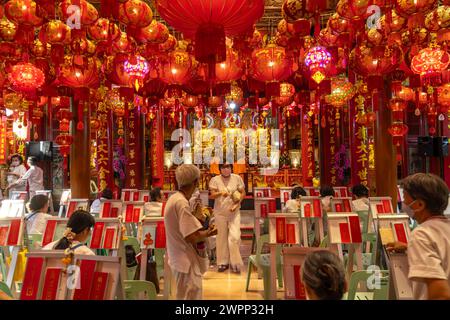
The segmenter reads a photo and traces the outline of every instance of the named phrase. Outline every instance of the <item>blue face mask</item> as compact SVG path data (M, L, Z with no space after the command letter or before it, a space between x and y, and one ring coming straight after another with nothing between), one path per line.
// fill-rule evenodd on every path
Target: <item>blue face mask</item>
M415 210L411 208L411 205L417 200L415 200L409 204L403 203L402 205L402 209L410 218L414 219L415 215Z

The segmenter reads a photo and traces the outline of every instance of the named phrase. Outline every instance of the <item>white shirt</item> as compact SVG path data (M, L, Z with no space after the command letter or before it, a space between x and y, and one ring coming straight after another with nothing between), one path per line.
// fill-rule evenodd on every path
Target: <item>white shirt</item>
M151 201L153 202L146 202L144 205L144 212L145 216L162 216L162 207L163 203L159 202L155 202Z
M30 167L27 172L23 175L21 179L18 180L23 181L24 181L28 180L29 188L30 191L35 191L42 190L44 189L43 182L43 170L40 168L36 166L30 166Z
M435 279L441 279L446 280L450 286L450 219L438 219L434 218L426 221L413 230L407 251L409 267L409 272L408 277L412 282L412 286L414 299L427 299L428 295L426 282L418 281L420 278Z
M334 197L330 196L326 196L321 199L321 200L323 208L324 211L326 212L330 212L331 210L331 199Z
M28 234L43 234L45 230L46 224L47 219L53 217L50 215L42 212L38 212L36 213L32 213L26 216L30 218L26 221L27 225L26 224Z
M291 199L287 201L285 205L284 212L289 213L296 213L300 211L300 204L298 200L294 199Z
M19 174L21 178L27 171L23 164L18 165L20 166L12 167L10 170L11 173ZM14 175L9 175L8 174L7 179L8 184L11 184L15 182L20 178ZM19 184L25 187L25 182L23 181ZM18 187L20 186L15 186Z
M185 197L181 192L177 192L170 197L166 203L164 220L166 232L166 242L168 254L169 265L172 270L183 273L189 273L190 269L199 276L201 276L199 262L197 258L197 254L193 246L185 240L186 237L203 228L201 224L191 213L188 200Z
M355 211L368 211L369 209L369 199L367 198L362 198L354 200L353 199L352 203Z
M90 213L100 213L101 204L101 200L109 200L107 199L102 197L99 199L97 199L93 201L90 207Z
M81 245L81 246L76 247L74 251L74 254L81 255L95 255L95 254L90 248L85 245ZM58 250L53 247L56 246L59 241L59 240L47 244L47 245L41 249L45 250ZM72 243L72 247L74 247L80 244L80 242L74 240Z
M231 174L227 185L225 185L224 180L221 175L216 176L211 179L209 185L210 190L219 192L226 191L231 194L240 189L244 189L244 183L241 177L235 174ZM214 204L214 215L221 215L230 216L231 213L230 210L235 203L230 196L225 197L221 195L215 199ZM239 208L233 212L235 213L239 213Z

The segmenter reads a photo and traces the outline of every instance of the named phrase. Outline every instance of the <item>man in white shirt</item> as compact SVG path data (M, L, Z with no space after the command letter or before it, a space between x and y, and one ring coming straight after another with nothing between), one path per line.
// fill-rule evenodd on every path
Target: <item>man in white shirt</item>
M409 278L412 282L413 295L415 299L427 299L431 300L442 299L450 300L450 220L442 215L448 204L449 190L445 182L437 176L432 174L417 173L406 178L401 182L404 192L404 200L402 208L410 217L416 220L420 224L413 231L408 244L396 242L386 245L389 251L401 252L407 250L409 269Z
M184 164L176 168L175 175L179 190L169 198L166 204L164 220L165 221L167 252L168 252L168 262L174 276L176 287L176 300L198 300L202 299L202 277L206 270L202 266L202 258L197 254L196 247L197 243L202 242L207 238L216 234L217 230L211 225L208 230L201 230L202 226L198 219L192 214L189 203L189 200L197 187L200 176L200 171L196 166Z
M30 198L35 195L36 191L44 189L43 182L43 170L37 166L37 159L32 156L28 158L27 162L30 167L24 175L15 182L6 188L9 189L24 182L24 181L28 181Z

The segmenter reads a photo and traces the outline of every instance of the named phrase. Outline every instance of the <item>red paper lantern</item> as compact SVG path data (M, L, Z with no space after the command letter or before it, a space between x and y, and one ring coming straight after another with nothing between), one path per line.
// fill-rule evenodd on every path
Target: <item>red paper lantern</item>
M401 122L396 122L392 124L388 129L389 134L394 138L394 144L398 147L403 139L403 137L407 134L408 130L408 126Z
M183 105L188 108L193 108L197 106L199 101L198 97L191 95L187 95L183 100Z
M438 103L442 105L442 106L449 107L450 105L450 84L448 83L438 88Z
M97 63L99 63L96 58L87 58L87 64L84 69L79 68L73 65L73 56L66 56L64 59L65 61L61 68L60 74L58 78L59 82L67 86L77 88L89 87L93 87L97 86L99 81L98 72L98 68Z
M403 59L403 54L400 48L396 45L388 46L375 46L371 48L364 45L362 45L352 50L350 57L351 66L358 74L366 76L379 76L390 72L394 70L399 66Z
M3 41L13 41L15 37L17 29L17 26L6 18L4 16L0 21L0 39Z
M366 9L372 4L373 0L340 0L336 8L337 13L341 16L348 19L359 20L363 20L372 14Z
M168 39L163 43L158 45L158 50L162 52L167 52L171 51L175 49L177 45L177 41L175 37L173 35L169 35Z
M135 48L135 44L133 40L129 38L127 34L123 31L120 36L121 37L116 38L112 44L112 51L115 53L127 53L131 52Z
M34 90L40 88L44 84L45 80L45 76L43 72L30 63L20 63L12 67L11 71L8 75L8 78L12 85L16 90L24 93L28 93Z
M264 0L250 0L246 1L236 0L193 0L189 1L181 0L163 0L157 2L157 7L160 14L167 23L184 33L185 37L195 37L196 42L195 51L196 59L200 62L216 63L224 61L226 58L225 36L233 37L244 33L250 29L253 25L264 13Z
M433 9L436 5L437 1L433 0L396 0L396 12L401 16L408 18L415 14L423 14L428 12Z
M293 62L291 58L287 56L285 49L270 43L267 47L254 50L252 57L252 76L257 80L265 82L276 82L285 80L293 73Z
M437 73L444 71L448 66L450 62L450 55L445 51L438 48L425 48L420 51L416 56L414 56L411 62L411 68L414 73L424 76L428 74Z
M182 85L188 82L192 77L194 69L196 66L196 61L190 56L188 52L179 49L169 53L167 62L162 67L160 78L164 81L169 84L176 85Z
M28 26L33 26L33 27L41 25L43 21L41 18L36 15L36 5L35 1L29 0L11 0L5 4L5 13L8 19L13 22L23 25Z
M116 24L104 18L99 18L93 25L88 28L88 34L93 40L98 41L109 41L107 40L113 41L121 35L120 30Z
M406 19L403 17L397 14L396 11L392 10L391 12L390 23L387 22L390 20L388 20L386 15L384 15L380 18L380 22L381 30L388 30L391 32L398 32L402 30L405 27L406 23Z
M327 23L327 28L329 28L335 33L340 33L348 31L351 26L350 22L349 20L345 18L340 16L338 13L334 13L330 18Z
M69 10L69 7L74 5L79 6L80 10L80 25L85 26L91 25L96 22L99 17L98 11L92 4L85 0L64 0L61 4L61 9L65 22L69 19L72 20L71 17L74 13L72 10Z
M275 98L274 101L277 105L281 106L285 106L291 103L292 103L294 95L295 95L295 88L292 84L288 83L281 83L280 86L280 96Z
M285 0L282 6L282 13L283 17L287 22L291 22L291 23L303 18L308 19L312 17L314 13L312 13L307 10L308 0Z
M238 54L231 47L227 47L227 54L226 61L216 64L215 68L216 80L220 82L228 82L232 81L237 80L242 77L243 73L243 62L239 58Z
M119 5L118 14L118 20L122 23L127 25L133 29L143 28L151 24L153 17L153 13L149 5L143 1L139 0L129 0Z
M68 26L61 21L57 20L53 20L43 25L39 33L39 39L44 43L48 43L53 45L58 44L67 44L70 42L71 30Z
M153 20L151 24L143 28L141 28L136 37L136 40L142 43L161 44L168 40L169 36L169 31L167 27L163 24L155 20Z
M446 28L450 27L450 6L444 5L440 6L429 13L426 17L425 22L425 26L429 31L433 31L435 32L439 30L439 29Z

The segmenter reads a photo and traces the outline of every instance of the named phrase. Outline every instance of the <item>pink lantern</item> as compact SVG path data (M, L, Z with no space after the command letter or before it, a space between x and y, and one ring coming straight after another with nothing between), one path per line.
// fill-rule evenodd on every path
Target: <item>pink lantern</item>
M315 82L319 84L326 77L325 70L331 61L331 55L324 47L318 46L310 49L306 55L305 60L305 64L309 69L311 73L311 77Z
M130 79L133 83L135 87L136 91L139 91L139 87L141 87L143 83L144 79L150 70L149 65L146 59L139 55L134 57L124 62L124 68L125 72L129 74Z

